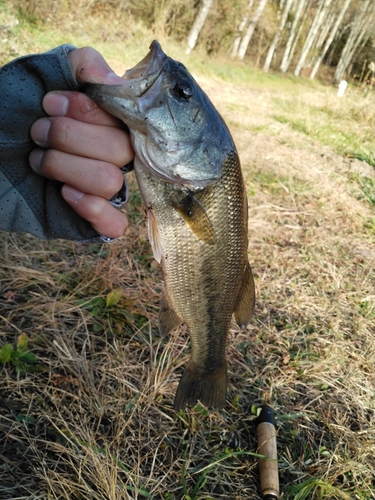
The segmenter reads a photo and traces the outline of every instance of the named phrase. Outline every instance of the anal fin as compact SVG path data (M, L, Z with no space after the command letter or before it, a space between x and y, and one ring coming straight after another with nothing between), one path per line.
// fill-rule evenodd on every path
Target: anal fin
M249 262L247 263L240 290L238 295L237 302L234 312L234 316L237 323L241 328L245 328L249 321L253 313L255 305L255 286L253 277Z
M164 295L160 304L158 324L160 333L163 336L165 336L179 326L182 322L178 315L176 314L174 310L170 304L166 295Z

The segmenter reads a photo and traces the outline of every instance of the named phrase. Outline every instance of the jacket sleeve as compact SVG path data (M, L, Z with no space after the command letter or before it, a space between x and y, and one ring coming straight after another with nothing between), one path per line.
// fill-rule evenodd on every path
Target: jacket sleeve
M27 232L44 239L62 238L78 241L86 241L100 238L99 234L65 202L61 195L62 183L39 176L30 167L28 158L30 153L36 146L30 138L30 126L38 119L46 115L42 107L42 99L47 92L55 90L79 90L80 86L74 78L67 55L74 47L70 45L63 45L45 53L21 57L0 68L0 164L0 229L8 231Z

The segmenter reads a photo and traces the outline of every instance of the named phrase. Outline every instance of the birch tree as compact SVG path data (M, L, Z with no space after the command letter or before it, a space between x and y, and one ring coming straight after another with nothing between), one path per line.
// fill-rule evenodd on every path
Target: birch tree
M362 5L352 24L350 33L347 39L336 68L334 79L335 83L337 83L342 80L347 69L352 63L359 47L364 45L370 36L369 29L372 27L375 20L375 8L373 0L364 0Z
M316 54L318 54L324 43L327 37L327 35L331 30L335 20L335 9L331 7L331 11L328 14L326 19L323 23L319 33L317 35L310 50L310 57L307 63L308 66L311 66L315 59Z
M346 12L352 0L345 0L344 5L339 7L339 11L337 16L336 21L333 27L329 32L329 35L327 39L316 60L310 75L310 79L314 79L323 60L327 52L336 36L336 35L343 20Z
M203 27L209 12L213 4L213 0L202 0L202 2L196 18L189 33L186 51L186 54L190 54L194 48L196 44L199 35Z
M268 51L265 61L263 69L266 72L268 72L269 68L280 38L281 33L285 26L292 4L294 0L286 0L282 14L280 24L275 34Z
M245 33L241 40L238 51L237 56L240 60L243 60L252 36L254 32L255 28L264 9L266 5L268 0L260 0L257 7Z
M230 57L233 58L237 57L238 53L238 51L242 36L244 30L248 22L250 11L254 3L254 0L249 0L245 14L238 28L236 36L234 40L234 41L231 52Z
M321 0L318 6L318 9L306 38L305 42L302 48L298 62L294 71L294 76L299 76L301 71L304 66L307 57L322 24L323 24L325 18L332 0Z
M297 9L295 13L294 18L290 30L289 36L287 41L282 59L280 66L280 70L283 72L286 72L289 66L291 60L293 56L295 47L297 43L305 21L308 7L311 0L296 0L297 5Z

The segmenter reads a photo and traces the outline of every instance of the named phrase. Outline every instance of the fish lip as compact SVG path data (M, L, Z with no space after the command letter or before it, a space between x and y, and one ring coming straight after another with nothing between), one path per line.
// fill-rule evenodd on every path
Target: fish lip
M153 40L149 48L149 53L138 63L134 67L127 70L124 75L124 78L128 80L139 79L143 78L153 73L159 73L165 65L167 61L168 57L163 51L160 44L157 40Z
M161 75L166 69L168 62L168 56L163 51L158 41L156 39L151 43L149 53L135 66L127 70L122 78L128 82L123 84L109 85L105 85L105 90L102 94L106 97L123 98L129 99L133 101L139 100L138 105L139 110L143 112L140 98L144 97L159 79ZM81 88L93 101L96 93L103 102L104 98L100 95L104 84L91 83L87 83ZM150 100L146 98L144 106L147 106L148 100L152 101L154 93L151 93ZM121 119L123 118L112 111L113 114Z

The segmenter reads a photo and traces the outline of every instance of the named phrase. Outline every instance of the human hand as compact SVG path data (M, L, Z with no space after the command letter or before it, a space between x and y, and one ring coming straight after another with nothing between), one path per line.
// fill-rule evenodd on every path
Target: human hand
M39 119L32 125L30 133L33 140L40 147L33 150L29 157L30 164L34 171L46 177L63 182L62 195L66 201L80 216L89 221L97 232L112 238L120 237L124 232L128 224L125 215L113 207L108 200L121 189L123 182L123 175L119 168L130 162L134 156L129 135L122 129L119 121L96 105L83 93L72 91L47 92L43 100L43 107L49 117ZM123 79L115 75L101 55L91 47L72 50L68 55L73 72L79 83L89 82L113 84L123 84Z

